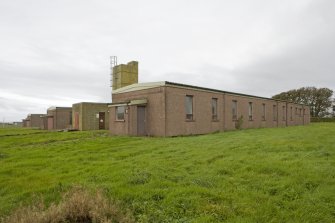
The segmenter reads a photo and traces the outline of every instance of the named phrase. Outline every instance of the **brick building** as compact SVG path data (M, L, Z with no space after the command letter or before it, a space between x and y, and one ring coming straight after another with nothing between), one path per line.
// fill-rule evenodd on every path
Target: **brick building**
M23 124L23 127L33 128L37 128L44 129L45 124L44 122L44 118L45 114L28 114L26 118L22 120Z
M82 103L77 103L72 105L72 118L73 122L72 125L73 129L82 130L80 131L89 130L95 130L108 129L109 125L108 104L106 103L80 102Z
M219 131L232 130L238 128L253 128L280 127L298 125L305 125L310 123L310 114L309 107L304 105L285 102L268 98L236 93L194 86L169 82L157 82L153 83L146 83L134 84L114 90L112 94L112 99L113 103L109 106L109 128L112 135L127 135L170 136L200 134L204 134Z
M51 107L47 109L47 114L45 119L46 121L46 129L51 130L67 129L72 128L72 107Z

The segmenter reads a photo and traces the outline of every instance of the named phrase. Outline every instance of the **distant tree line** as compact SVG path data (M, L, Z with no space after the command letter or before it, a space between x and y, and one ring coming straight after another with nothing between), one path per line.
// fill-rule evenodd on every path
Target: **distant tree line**
M296 103L305 104L310 106L310 115L313 117L322 117L329 116L332 112L334 113L332 106L334 106L335 102L335 98L332 98L333 92L331 89L326 88L306 87L302 87L302 88L290 90L273 96L272 98L275 99L288 101Z

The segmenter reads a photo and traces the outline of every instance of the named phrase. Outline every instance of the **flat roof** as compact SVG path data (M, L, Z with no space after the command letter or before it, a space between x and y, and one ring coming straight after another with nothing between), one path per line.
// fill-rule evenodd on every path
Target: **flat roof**
M178 83L174 82L165 81L161 81L159 82L154 82L138 83L123 87L112 91L112 94L118 94L136 91L149 89L159 87L165 86L178 87L188 89L192 89L205 91L221 93L232 95L244 96L245 97L256 98L270 100L275 101L284 102L302 105L306 105L305 104L299 103L295 103L293 102L276 99L265 97L246 94L228 91L226 91L215 89L185 84Z
M109 102L79 102L72 105L83 104L106 104L107 105L112 103Z
M72 109L72 107L57 107L54 106L50 107L46 110L50 110L63 109Z
M29 114L26 116L32 116L32 115L36 116L37 115L41 116L42 115L47 115L45 114L38 114L32 113L34 114Z
M203 87L196 86L178 83L166 81L162 81L160 82L154 82L140 83L134 84L117 89L112 91L112 94L117 94L131 92L140 90L144 90L163 86L168 86L185 88L199 90L214 92L223 93L233 95L237 95L247 97L258 98L262 99L278 101L283 101L281 100L264 97L246 94L233 92Z
M123 87L116 90L112 90L112 94L116 94L130 92L141 90L149 89L158 87L165 86L166 85L166 81L161 81L163 82L156 82L138 83L134 84Z
M170 82L167 81L165 82L167 86L176 86L184 88L198 89L201 90L215 92L228 94L249 97L257 98L270 100L281 101L279 100L278 100L270 98L258 96L246 94L233 92L220 90L216 89L209 88L196 86L192 85L182 84L180 83Z

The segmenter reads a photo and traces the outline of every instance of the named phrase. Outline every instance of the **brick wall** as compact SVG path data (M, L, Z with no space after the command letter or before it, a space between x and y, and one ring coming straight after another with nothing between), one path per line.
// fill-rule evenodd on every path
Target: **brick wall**
M175 86L164 86L149 89L117 94L113 94L113 103L128 103L132 100L145 98L148 102L146 105L146 125L147 135L156 136L170 136L198 134L203 134L217 131L232 130L236 129L237 123L241 123L241 128L252 128L281 127L297 125L309 124L309 107L291 103L258 97L229 93ZM137 106L131 106L127 105L127 110L124 121L117 121L115 111L116 107L109 107L110 130L112 134L119 135L137 135ZM193 96L193 120L186 120L185 99L186 95ZM217 120L212 120L212 107L211 105L213 97L217 99ZM237 103L237 115L233 118L232 109L233 100ZM252 103L252 112L249 118L249 104ZM263 115L263 103L265 107L265 112ZM292 120L291 117L291 106L292 108ZM242 118L241 122L237 121Z

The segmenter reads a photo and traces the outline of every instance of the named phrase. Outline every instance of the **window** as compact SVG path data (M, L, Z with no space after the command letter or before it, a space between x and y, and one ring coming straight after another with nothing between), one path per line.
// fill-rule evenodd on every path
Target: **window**
M124 120L125 108L125 106L117 106L116 109L116 120Z
M282 118L284 122L286 119L286 108L284 105L282 108Z
M185 101L185 106L186 120L193 120L193 96L187 95L186 94Z
M262 105L262 120L265 121L266 113L266 108L264 102Z
M273 105L273 120L276 121L277 119L277 110L276 105Z
M293 118L293 107L291 105L290 110L290 119L292 122Z
M237 120L237 102L238 101L234 100L232 102L232 118L233 120Z
M217 112L217 98L212 98L212 102L211 106L212 110L212 120L216 120L218 119Z
M295 109L295 115L298 115L297 106Z
M299 112L299 116L302 116L302 109L300 107Z
M252 102L249 102L249 108L248 112L249 116L249 121L252 121L253 119L253 106Z

